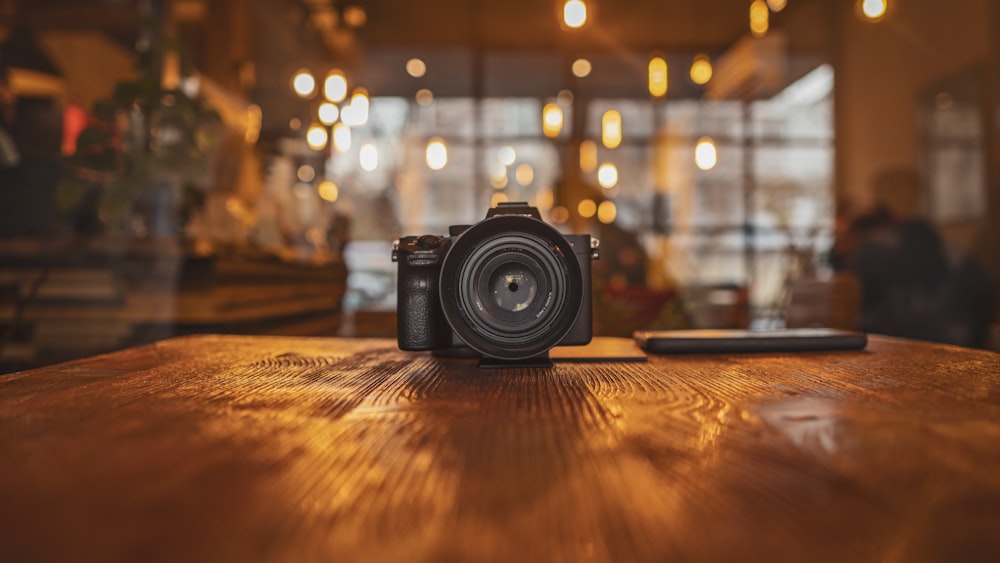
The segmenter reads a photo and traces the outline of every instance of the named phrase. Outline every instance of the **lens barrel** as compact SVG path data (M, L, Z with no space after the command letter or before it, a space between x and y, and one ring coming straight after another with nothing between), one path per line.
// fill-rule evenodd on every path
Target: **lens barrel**
M541 356L560 342L573 326L581 309L583 283L580 265L570 242L552 227L537 219L521 215L499 215L487 219L471 227L454 240L443 262L439 289L441 306L448 322L457 335L472 348L486 356L500 359L519 360Z

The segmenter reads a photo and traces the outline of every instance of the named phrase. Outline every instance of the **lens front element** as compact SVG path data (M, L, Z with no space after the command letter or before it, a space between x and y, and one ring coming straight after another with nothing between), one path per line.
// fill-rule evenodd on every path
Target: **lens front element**
M514 262L503 265L494 271L489 284L496 305L502 310L514 313L525 311L533 301L537 293L538 284L532 273Z

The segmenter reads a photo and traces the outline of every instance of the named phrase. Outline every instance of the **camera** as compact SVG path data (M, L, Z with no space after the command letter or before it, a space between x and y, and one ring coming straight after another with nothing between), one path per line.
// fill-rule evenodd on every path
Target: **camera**
M488 211L485 219L473 225L450 226L448 236L423 235L403 237L394 243L392 258L398 265L397 337L400 349L412 351L472 350L483 358L481 365L519 363L547 365L547 352L556 345L583 345L590 342L592 334L591 264L598 256L598 240L588 235L564 235L543 221L538 209L523 202L501 203Z

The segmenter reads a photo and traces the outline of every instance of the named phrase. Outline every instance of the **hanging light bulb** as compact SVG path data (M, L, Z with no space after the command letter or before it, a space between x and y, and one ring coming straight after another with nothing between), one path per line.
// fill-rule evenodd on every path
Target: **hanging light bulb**
M716 166L717 162L717 149L714 140L710 137L705 136L700 138L696 143L695 152L695 162L698 168L705 171L710 170Z
M866 18L871 21L878 21L884 16L887 10L887 0L859 0L861 13Z
M563 126L564 117L562 109L558 104L553 103L549 103L544 106L542 113L542 118L543 132L547 137L554 138L558 136Z
M587 6L583 0L568 0L564 3L563 10L563 22L567 27L575 29L582 27L587 22Z
M444 140L439 137L434 137L429 140L426 147L425 156L426 163L429 168L433 170L442 170L447 164L448 159L447 150Z
M346 78L342 72L338 70L333 70L327 76L324 82L324 95L327 100L334 103L338 103L342 101L346 98L347 90L348 86Z
M328 136L326 128L320 125L312 125L308 130L306 136L306 140L309 147L314 150L322 150L327 145Z
M620 112L616 110L607 110L602 117L602 142L605 147L611 149L618 147L622 140L622 120Z
M667 63L664 58L657 56L651 58L648 64L648 88L651 95L658 98L666 95L668 88L668 68Z
M754 37L762 37L767 33L769 26L769 10L765 0L753 0L750 6L749 13L749 19L750 29Z
M294 76L292 82L292 87L295 93L302 98L306 98L312 95L315 90L316 82L312 74L307 69L300 69Z
M707 84L711 79L713 72L713 68L710 60L708 56L703 54L699 54L694 57L690 70L690 76L693 83L700 85Z
M333 135L333 145L335 150L339 152L345 152L350 150L352 142L351 128L343 123L336 123L333 127L332 133Z
M598 182L601 187L607 189L613 188L618 182L618 171L616 165L612 163L603 163L598 169L597 178L598 176Z
M321 104L318 109L318 117L321 123L328 126L333 124L339 118L339 108L333 103L326 102Z

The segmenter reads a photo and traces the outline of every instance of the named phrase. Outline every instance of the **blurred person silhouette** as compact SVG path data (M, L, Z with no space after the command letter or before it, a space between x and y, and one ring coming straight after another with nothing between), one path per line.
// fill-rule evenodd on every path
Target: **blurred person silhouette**
M892 168L879 174L874 183L875 206L872 210L859 216L852 222L849 237L854 239L854 247L847 261L850 270L858 276L861 286L861 307L862 329L873 333L977 347L986 345L996 297L995 283L969 254L960 254L951 260L944 241L933 225L919 214L920 190L916 171Z

